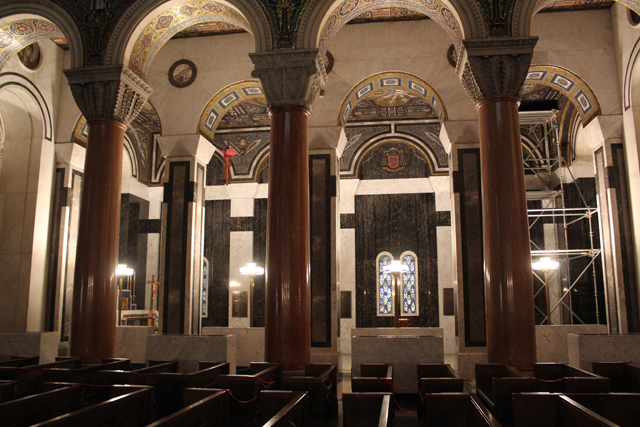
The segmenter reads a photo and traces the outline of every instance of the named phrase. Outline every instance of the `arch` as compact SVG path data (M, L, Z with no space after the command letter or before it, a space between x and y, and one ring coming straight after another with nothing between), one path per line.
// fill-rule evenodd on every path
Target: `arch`
M372 75L362 80L357 84L353 88L347 95L344 100L339 111L338 125L345 126L352 111L359 103L371 97L376 91L392 89L407 91L421 98L431 105L436 113L441 123L447 119L447 112L441 97L438 93L429 83L417 76L400 71L389 71Z
M249 24L241 14L233 8L220 3L205 1L194 1L188 3L180 4L166 10L149 22L139 35L132 49L129 62L129 68L139 76L145 79L153 60L164 44L179 32L195 24L210 21L222 21L244 29L251 32Z
M159 16L163 12L176 6L180 6L187 3L215 3L211 1L190 2L186 0L152 0L144 2L140 1L134 3L127 9L114 28L108 43L105 54L105 64L130 63L131 53L138 38L151 21ZM254 36L256 51L264 51L271 50L272 42L271 31L268 19L258 1L259 0L216 0L215 4L224 6L230 9L235 8L243 18L250 31Z
M4 0L0 5L0 17L10 17L16 14L16 20L21 19L26 19L30 16L42 17L51 22L66 39L70 50L70 68L78 68L83 66L84 60L83 40L79 28L71 15L62 7L49 0L32 0L28 1L20 0ZM26 45L31 43L24 43L16 52ZM0 60L0 69L3 64Z
M48 21L39 19L24 19L12 22L0 28L0 69L8 62L11 57L25 47L39 40L54 37L64 37L63 33L52 23Z
M393 291L392 279L391 274L383 272L383 267L390 264L393 259L393 255L389 252L383 251L376 256L377 286L376 301L377 299L376 310L377 316L394 316Z
M623 87L623 102L624 110L626 111L631 107L633 102L632 95L632 90L634 82L634 72L636 63L640 54L640 37L635 43L627 61L624 78Z
M298 35L298 48L313 48L318 47L321 55L325 54L332 39L343 26L358 15L382 7L394 6L403 7L427 15L445 30L452 40L457 52L461 52L463 39L465 35L461 26L458 11L444 0L383 0L379 1L361 0L343 0L345 1L327 2L319 1L314 5L308 7L302 18L302 26ZM328 11L332 6L336 6L329 13Z
M250 79L231 84L222 89L214 95L204 108L199 119L197 132L212 142L215 131L225 114L235 105L243 101L259 98L264 99L264 93L258 79Z
M48 141L53 141L53 124L50 109L45 99L40 91L34 83L26 77L14 72L6 72L1 74L0 75L0 89L14 87L18 87L24 90L33 97L41 114L43 126L43 138Z
M526 91L527 85L542 85L551 87L565 96L575 107L582 121L584 127L597 116L601 114L601 108L598 100L595 94L591 88L581 77L566 69L558 66L548 65L535 65L530 67L522 89Z
M402 274L403 300L402 316L419 316L419 278L418 257L413 251L406 251L401 254L400 258L401 262L409 268L409 272Z

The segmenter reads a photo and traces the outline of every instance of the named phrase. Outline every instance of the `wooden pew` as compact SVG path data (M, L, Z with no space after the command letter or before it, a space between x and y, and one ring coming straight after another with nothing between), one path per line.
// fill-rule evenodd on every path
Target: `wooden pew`
M147 421L146 419L148 403L153 389L151 387L135 386L129 386L132 392L121 395L100 403L36 424L35 427L76 427L80 426L103 427L110 427L114 426L123 427L141 427L145 425Z
M420 402L424 401L424 396L428 393L438 393L447 392L462 393L464 390L464 379L459 376L449 364L417 364L417 377L419 381L418 388ZM422 420L422 404L420 403L418 407L418 418Z
M516 393L514 396L514 425L518 427L532 427L536 426L555 427L616 427L617 425L565 395L559 394L537 393Z
M475 370L477 395L498 420L502 425L509 426L513 417L512 394L516 392L531 392L536 391L536 384L535 379L526 376L521 372L509 365L491 363L489 364L476 364Z
M68 382L88 384L99 384L98 372L102 370L129 370L130 366L130 359L114 358L112 359L102 359L100 363L89 363L85 361L78 367L63 367L57 366L53 367L49 367L42 369L42 377L44 382Z
M351 386L352 392L380 392L393 393L393 387L389 382L393 383L393 364L360 364L361 377L353 377L351 380Z
M306 392L264 390L260 392L260 398L261 412L258 425L264 427L306 427L308 423L308 397Z
M210 387L221 389L225 389L230 391L229 409L230 414L234 414L241 418L249 419L255 421L259 410L259 391L279 388L282 369L282 365L277 363L256 362L252 362L250 366L247 374L241 375L236 374L226 375L219 375L213 382Z
M148 367L132 371L118 370L104 370L97 372L98 384L110 385L121 384L137 384L141 385L145 384L145 376L158 373L177 373L179 370L179 362L176 360L167 362L157 363L150 364Z
M12 400L16 398L18 394L18 382L16 381L0 380L0 403L5 402Z
M82 408L84 402L83 387L78 384L65 384L65 387L59 388L34 395L25 397L0 404L0 424L4 427L15 427L32 425Z
M325 411L330 416L337 416L338 412L337 387L337 369L335 364L310 364L305 366L305 376L284 376L282 380L282 386L284 390L299 391L307 391L309 396L309 414L310 418L318 418L322 421Z
M387 427L392 425L391 406L392 393L377 393L357 392L355 393L345 393L342 395L343 403L343 427Z
M541 392L587 393L605 393L611 391L610 381L609 379L568 365L563 363L535 363L533 369L534 376L536 379L536 391Z
M39 364L39 356L12 356L11 358L4 360L0 360L0 366L11 367L19 367L30 366Z
M212 427L224 427L228 426L227 419L228 392L222 390L202 389L185 389L183 400L186 407L157 421L147 427L199 427L203 426ZM190 390L196 390L193 394Z
M186 388L213 387L217 377L224 372L229 372L229 362L222 362L211 365L199 365L200 371L183 373L177 372L161 372L135 376L136 382L155 387L155 395L156 399L155 414L157 419L164 417L183 408L184 404L183 399L183 393ZM200 368L204 366L208 366L205 368Z
M0 366L0 380L10 380L18 382L18 388L17 397L22 397L40 392L43 383L41 373L43 369L55 367L66 368L79 368L83 362L78 358L64 358L66 359L46 364L14 367L15 366Z
M640 393L640 366L624 362L592 362L592 369L593 373L610 379L611 383L611 391L616 392Z
M637 427L640 422L640 394L636 393L574 393L566 394L541 392L543 393L518 393L514 394L514 408L517 403L521 407L520 410L524 412L523 407L527 407L539 405L542 410L546 410L550 407L554 409L558 402L548 402L556 400L561 396L565 396L585 407L613 423L622 427Z
M493 416L487 408L476 395L463 393L437 393L433 394L426 394L423 402L424 418L424 427L501 427L501 423Z

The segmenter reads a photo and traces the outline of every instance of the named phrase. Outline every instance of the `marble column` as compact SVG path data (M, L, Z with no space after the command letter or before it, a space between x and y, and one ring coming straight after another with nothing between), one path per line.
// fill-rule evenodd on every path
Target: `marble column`
M593 151L602 254L602 261L605 271L605 295L607 306L607 322L610 333L640 332L640 319L632 231L632 219L630 215L630 203L623 143L622 116L598 116L584 128L584 139Z
M87 120L88 132L85 168L81 200L74 286L70 355L89 359L112 358L115 352L116 302L116 270L118 259L118 248L122 159L124 135L128 123L139 113L152 89L127 68L119 65L65 70L76 103Z
M534 313L532 273L523 163L518 112L520 89L525 79L537 40L536 38L523 38L465 40L463 54L457 70L468 93L475 102L479 115L480 159L481 164L484 264L486 308L487 352L489 362L510 364L523 369L531 368L536 360L535 324Z
M300 369L310 362L311 337L310 332L310 287L309 162L307 132L307 122L315 96L326 80L323 62L316 49L298 51L257 53L249 54L255 66L252 76L260 78L268 105L271 123L268 208L267 223L266 287L265 304L265 361L284 363L285 369Z
M204 188L206 181L206 167L215 150L214 146L199 134L186 135L162 136L158 137L159 146L166 158L164 180L164 199L162 205L162 223L159 276L160 286L158 295L159 319L159 328L163 333L200 334L201 304L202 262L203 254Z

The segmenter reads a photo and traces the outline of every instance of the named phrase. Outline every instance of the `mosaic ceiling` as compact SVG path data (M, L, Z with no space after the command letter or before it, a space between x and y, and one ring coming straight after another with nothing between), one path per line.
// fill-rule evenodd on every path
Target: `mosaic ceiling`
M556 11L585 10L611 7L614 1L615 0L543 0L542 2L547 3L541 11L543 12Z
M0 28L0 70L10 58L24 47L32 43L45 38L63 38L63 34L57 26L50 22L45 20L31 19L24 19L26 20L17 21Z
M238 33L244 33L247 31L241 27L222 21L209 21L211 22L206 22L195 24L177 33L173 37L173 39L195 37L199 37L215 35Z
M433 107L423 98L403 89L381 89L367 96L358 103L353 109L347 121L350 123L356 121L388 120L401 119L433 118L437 120L438 117Z
M244 101L236 104L228 110L219 123L218 129L230 129L250 127L270 126L270 121L266 100L263 96L262 98L254 98L249 101Z
M397 21L401 21L421 19L430 19L427 15L420 13L408 8L388 6L363 13L357 16L350 21L349 24L376 22Z

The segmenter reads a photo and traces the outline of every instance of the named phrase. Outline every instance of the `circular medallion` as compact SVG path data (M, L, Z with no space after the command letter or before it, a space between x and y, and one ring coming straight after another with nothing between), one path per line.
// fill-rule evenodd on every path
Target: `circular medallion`
M23 65L27 68L32 70L37 68L41 61L41 55L38 43L35 42L25 47L17 53L19 59Z
M632 9L628 9L628 13L629 19L631 23L634 26L638 26L636 25L640 24L640 15L633 10Z
M183 88L189 86L195 79L197 74L197 70L195 64L191 61L186 59L182 59L174 63L170 68L168 75L169 80L172 85L179 88Z
M326 74L328 75L331 71L334 65L334 58L332 54L328 51L327 51L324 57L324 63Z

